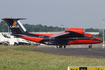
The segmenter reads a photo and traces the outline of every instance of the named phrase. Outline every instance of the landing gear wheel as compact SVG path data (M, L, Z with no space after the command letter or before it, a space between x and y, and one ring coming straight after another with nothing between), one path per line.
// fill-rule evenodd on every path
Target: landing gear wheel
M64 45L64 48L66 48L66 45Z
M92 48L92 45L89 45L89 48Z
M59 48L58 44L57 46L56 44L56 48Z
M55 48L66 48L66 44L59 44L55 46L57 47Z
M66 45L64 43L63 48L66 48Z
M56 48L62 48L62 46L63 45L60 44L56 45Z
M62 48L62 45L59 45L59 48Z

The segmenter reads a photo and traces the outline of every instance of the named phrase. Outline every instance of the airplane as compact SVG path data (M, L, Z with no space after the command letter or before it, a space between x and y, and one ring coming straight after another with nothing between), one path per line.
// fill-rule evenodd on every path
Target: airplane
M6 37L3 36L0 32L0 43L1 45L11 45L10 41L12 39L14 41L14 45L17 45L18 43L16 38L13 38L14 37L9 35L9 36L8 35L5 35ZM7 38L8 37L8 38Z
M14 45L29 45L29 42L21 38L14 38L16 37L9 35L11 34L5 35L10 38L8 39L13 39L14 41Z
M14 45L29 45L29 41L28 43L26 40L19 38L14 38L14 36L8 35L4 35L8 37L9 38L4 37L0 32L0 44L3 45L10 45L10 40L12 39L14 41Z
M5 38L0 32L0 44L4 45L8 45L8 38Z
M20 46L21 45L30 45L29 42L24 39L20 38L17 38L17 40Z
M89 47L89 48L93 48L92 47L91 43L92 44L102 43L104 41L99 38L95 37L94 36L93 34L85 33L85 30L82 28L71 28L65 29L65 32L56 33L48 34L44 34L34 33L28 32L25 28L21 23L19 20L24 20L24 18L4 18L1 20L4 20L8 25L12 33L11 35L21 38L31 41L44 44L51 45L56 45L56 48L66 48L66 45L77 44L90 44Z

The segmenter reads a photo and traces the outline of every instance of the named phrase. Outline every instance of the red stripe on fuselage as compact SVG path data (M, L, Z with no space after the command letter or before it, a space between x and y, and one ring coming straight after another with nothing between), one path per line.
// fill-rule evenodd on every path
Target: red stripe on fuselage
M34 33L30 33L36 35L47 36L52 36L54 34L44 34Z
M101 43L102 41L90 40L72 40L74 41L70 41L67 45L74 44L92 44Z
M35 37L29 37L26 36L22 37L18 37L21 38L32 41L39 43L42 39L43 41L43 38Z

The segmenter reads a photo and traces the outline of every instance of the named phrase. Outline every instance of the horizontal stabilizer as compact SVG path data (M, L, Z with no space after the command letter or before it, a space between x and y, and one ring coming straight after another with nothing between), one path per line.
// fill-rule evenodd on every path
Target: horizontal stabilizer
M4 18L1 20L26 20L26 18Z

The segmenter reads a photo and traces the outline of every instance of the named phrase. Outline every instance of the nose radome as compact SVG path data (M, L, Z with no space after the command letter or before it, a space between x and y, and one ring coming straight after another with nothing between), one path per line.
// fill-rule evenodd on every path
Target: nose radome
M100 42L101 44L103 41L103 40L99 38L98 39Z
M99 41L99 43L102 43L104 41L102 39L95 37L93 37Z
M101 44L103 42L102 38L101 40Z

